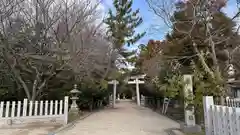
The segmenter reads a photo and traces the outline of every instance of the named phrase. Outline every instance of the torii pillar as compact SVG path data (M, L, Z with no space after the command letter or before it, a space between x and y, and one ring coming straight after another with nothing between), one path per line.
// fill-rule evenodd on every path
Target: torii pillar
M134 81L128 81L128 84L136 84L136 89L137 101L137 105L140 106L141 105L140 102L140 95L139 88L139 84L144 84L144 81L138 80L143 77L131 77L135 79Z
M116 80L111 80L113 81L108 82L108 84L113 84L114 88L113 89L113 100L112 107L114 108L115 107L116 99L116 94L117 84L118 84L120 83Z

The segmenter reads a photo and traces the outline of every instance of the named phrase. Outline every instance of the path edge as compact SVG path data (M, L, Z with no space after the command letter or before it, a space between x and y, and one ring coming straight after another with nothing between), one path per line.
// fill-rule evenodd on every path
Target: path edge
M64 131L68 130L69 129L74 126L74 125L80 121L81 121L91 116L92 114L97 113L108 108L109 107L105 107L105 108L93 111L86 114L81 117L80 117L75 120L71 122L66 125L64 125L60 127L55 130L48 133L48 135L56 135L61 132Z
M170 129L166 129L165 132L169 135L184 135L184 134L181 130L180 128L168 128ZM169 119L170 120L174 121L180 124L181 124L182 121L178 120L176 120L172 117L171 116L162 114L161 112L150 108L145 106L141 106L141 107L150 109L151 111L157 113L157 114L165 117ZM181 133L178 134L175 132L173 131L178 131Z

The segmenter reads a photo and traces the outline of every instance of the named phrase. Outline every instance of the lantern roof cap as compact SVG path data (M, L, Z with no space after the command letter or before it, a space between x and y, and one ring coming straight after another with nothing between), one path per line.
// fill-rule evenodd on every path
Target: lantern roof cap
M75 84L74 87L74 89L69 92L71 93L81 93L77 88L77 84Z

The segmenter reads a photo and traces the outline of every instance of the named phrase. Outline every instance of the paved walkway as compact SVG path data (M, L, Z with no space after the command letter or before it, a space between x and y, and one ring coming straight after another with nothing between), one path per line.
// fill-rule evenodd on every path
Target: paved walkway
M56 134L58 135L167 135L166 130L172 128L179 128L179 124L176 122L158 114L149 109L141 107L137 107L135 104L128 101L121 101L120 103L116 104L116 109L107 109L97 113L92 114L91 116L83 120L79 121L76 125L66 130Z

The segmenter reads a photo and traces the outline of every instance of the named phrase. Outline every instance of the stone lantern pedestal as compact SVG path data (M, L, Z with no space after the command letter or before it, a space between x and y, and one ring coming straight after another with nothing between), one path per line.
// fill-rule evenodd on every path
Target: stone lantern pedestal
M77 97L71 97L70 100L71 98L72 102L70 110L75 111L79 111L79 108L76 102L79 98Z

